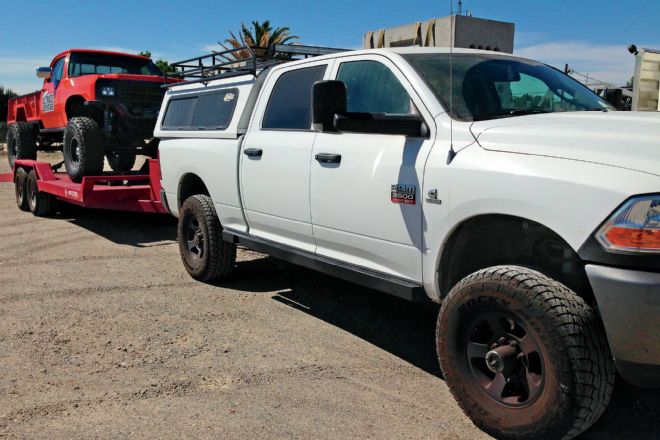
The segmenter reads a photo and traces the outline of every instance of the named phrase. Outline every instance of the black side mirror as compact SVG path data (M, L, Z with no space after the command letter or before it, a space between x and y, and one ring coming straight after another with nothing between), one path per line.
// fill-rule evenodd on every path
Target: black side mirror
M312 119L314 129L320 132L338 132L334 125L334 118L336 114L345 114L347 107L347 94L345 84L341 81L331 80L315 82L312 88Z
M414 115L371 113L346 113L334 115L334 126L338 132L349 132L394 135L403 135L408 137L425 138L429 137L429 131L428 127L422 118L418 115Z

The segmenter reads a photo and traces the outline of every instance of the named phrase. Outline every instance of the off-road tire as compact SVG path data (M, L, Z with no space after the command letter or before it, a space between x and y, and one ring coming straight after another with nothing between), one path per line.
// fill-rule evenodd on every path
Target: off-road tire
M136 158L136 154L128 152L129 153L111 153L105 154L109 165L113 171L130 171L135 164Z
M7 152L10 168L13 169L15 161L18 159L25 159L36 160L37 156L37 146L34 131L32 125L27 122L21 121L12 124L8 127L7 136Z
M221 279L230 275L234 268L236 256L236 245L222 240L222 228L212 201L210 197L205 195L194 195L185 200L179 213L178 230L178 238L181 257L185 268L192 277L200 281L207 282ZM197 254L190 249L189 245L190 233L195 223L198 227L198 231L201 235L202 248L203 252Z
M436 335L437 351L442 371L453 395L465 413L480 428L498 439L571 439L589 428L604 412L610 400L615 378L614 366L602 324L593 311L578 295L565 286L536 271L516 266L497 266L476 272L466 277L453 288L444 302L438 317ZM520 408L504 406L488 394L470 373L470 362L467 353L460 342L471 329L462 327L471 323L468 317L490 306L503 307L527 324L539 343L544 364L544 381L539 396L526 407Z
M52 211L54 203L54 199L52 195L38 191L37 178L35 171L33 169L28 173L26 189L27 187L27 200L29 209L35 216L40 217L48 216Z
M19 167L16 171L14 175L15 195L18 208L23 211L29 211L27 196L27 182L28 174L23 167Z
M142 149L142 154L149 157L153 159L157 159L158 155L159 139L155 138L153 138L144 144L143 151Z
M104 145L102 133L98 125L93 119L86 117L74 117L69 120L64 133L64 142L63 151L65 166L69 177L75 182L80 182L83 176L98 175L103 172L104 158Z

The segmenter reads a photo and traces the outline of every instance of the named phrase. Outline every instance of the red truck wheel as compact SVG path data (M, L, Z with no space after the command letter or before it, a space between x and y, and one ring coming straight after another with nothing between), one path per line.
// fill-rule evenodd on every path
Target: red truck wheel
M7 138L7 143L9 164L12 170L16 159L28 159L35 160L37 156L37 147L33 129L30 123L21 121L10 125L8 129Z
M136 153L115 153L113 152L106 155L109 166L111 167L113 171L130 171L135 164L136 158Z
M71 179L76 182L81 181L83 176L98 175L103 171L103 160L104 156L103 139L101 132L98 125L93 119L85 117L74 117L69 122L66 127L64 135L64 145L63 149L65 166L68 174Z

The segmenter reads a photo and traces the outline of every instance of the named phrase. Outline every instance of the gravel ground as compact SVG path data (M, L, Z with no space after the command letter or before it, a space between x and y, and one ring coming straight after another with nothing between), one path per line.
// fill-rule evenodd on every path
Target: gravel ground
M0 438L270 438L487 439L460 411L442 380L434 353L433 333L436 309L412 304L241 249L237 270L230 280L214 285L195 282L185 272L178 258L175 223L171 218L62 208L53 218L40 219L16 209L12 184L0 185ZM584 439L660 439L659 393L618 383L609 411ZM0 157L0 172L6 172L6 157Z

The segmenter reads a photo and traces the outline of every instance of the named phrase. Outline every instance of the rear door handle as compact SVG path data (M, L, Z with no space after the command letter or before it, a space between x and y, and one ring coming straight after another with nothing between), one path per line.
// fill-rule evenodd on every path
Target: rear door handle
M341 161L341 155L339 154L325 153L320 153L315 155L315 159L320 163L340 163Z
M258 148L245 148L243 152L246 156L253 157L261 157L263 153L262 149Z

